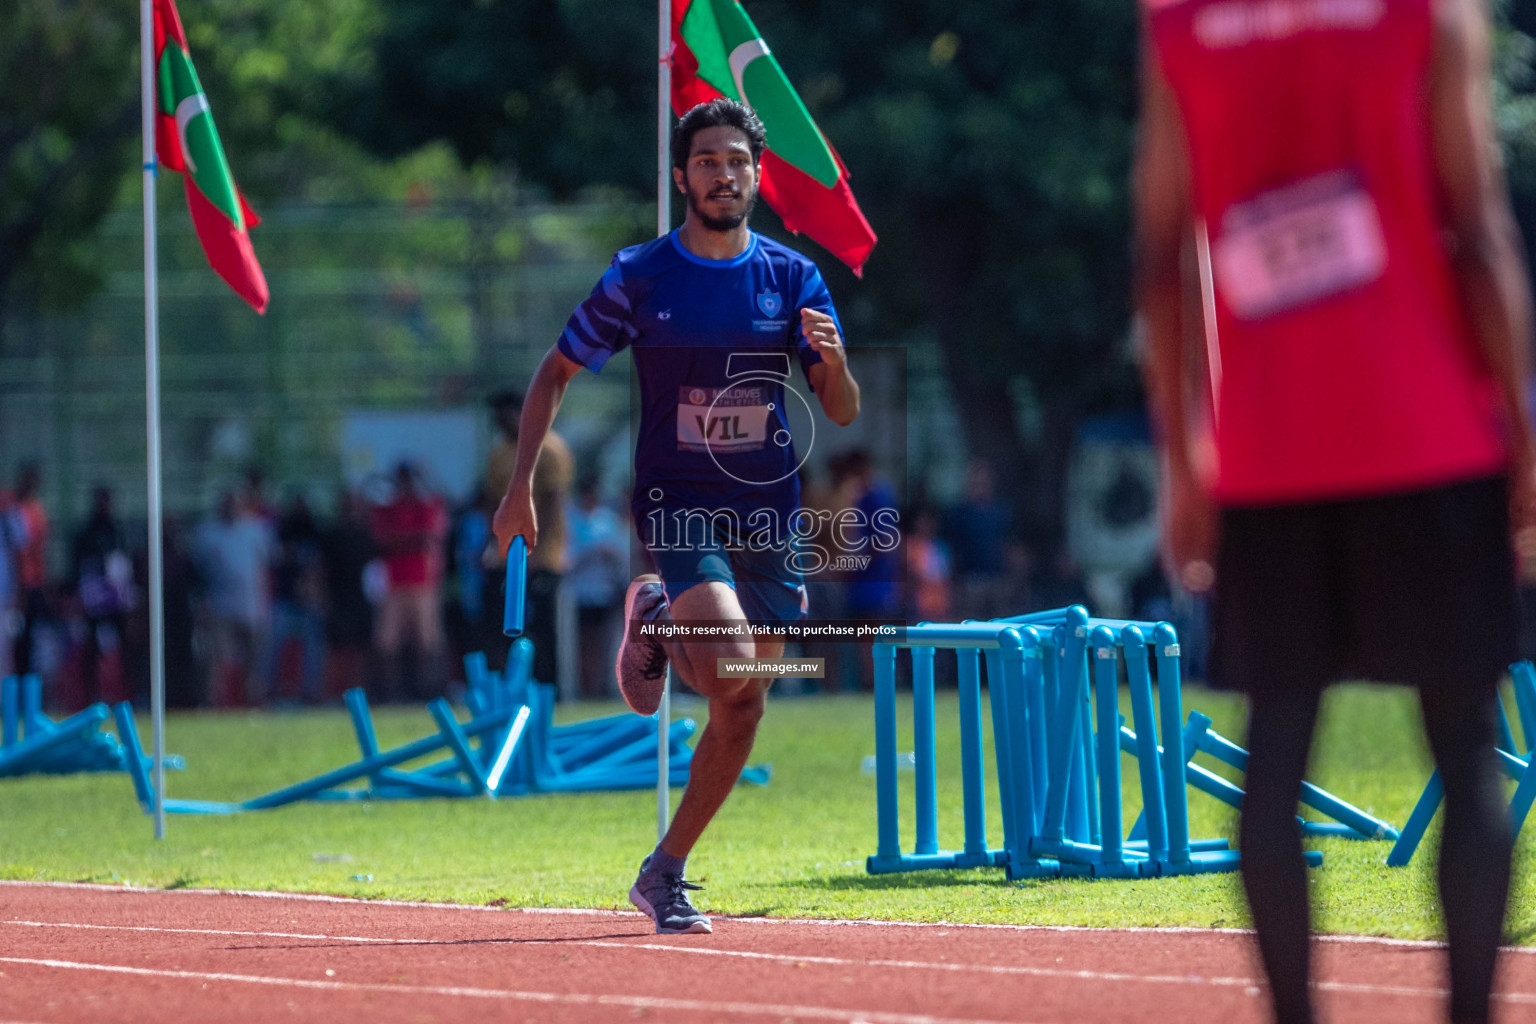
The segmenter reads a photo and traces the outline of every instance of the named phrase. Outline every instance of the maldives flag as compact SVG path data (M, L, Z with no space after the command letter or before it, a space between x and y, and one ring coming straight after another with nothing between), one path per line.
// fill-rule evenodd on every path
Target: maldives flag
M765 123L768 147L762 158L760 193L791 231L808 235L859 274L877 240L848 186L848 172L822 134L737 0L672 0L672 106L679 115L698 104L723 95L751 106Z
M249 232L260 220L245 202L234 180L214 124L208 101L192 64L183 27L173 0L155 0L153 24L157 83L156 149L159 164L183 175L192 222L211 266L239 296L259 312L265 312L269 297L267 284L250 242Z

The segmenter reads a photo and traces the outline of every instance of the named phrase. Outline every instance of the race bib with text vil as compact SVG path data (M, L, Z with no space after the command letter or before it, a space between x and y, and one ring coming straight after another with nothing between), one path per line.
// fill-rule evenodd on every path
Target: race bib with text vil
M1217 290L1238 319L1258 320L1369 283L1381 275L1386 263L1386 247L1375 203L1352 171L1335 170L1296 181L1230 206L1222 216L1219 233L1212 245L1212 266Z
M681 387L677 415L677 438L679 450L720 453L755 451L763 448L767 439L767 427L772 406L766 385L755 383L738 384L723 388Z

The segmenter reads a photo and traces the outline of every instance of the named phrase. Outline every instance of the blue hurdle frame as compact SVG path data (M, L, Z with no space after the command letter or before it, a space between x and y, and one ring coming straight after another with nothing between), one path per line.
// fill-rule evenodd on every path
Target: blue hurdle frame
M1029 842L1031 855L1058 859L1064 872L1102 878L1131 878L1229 871L1237 868L1241 856L1220 839L1194 840L1189 837L1187 795L1180 747L1164 750L1157 744L1159 718L1163 733L1182 734L1182 666L1177 634L1171 624L1090 618L1082 605L1023 617L1032 631L1050 626L1049 649L1058 665L1061 689L1047 735L1052 736L1050 786L1040 833ZM1065 760L1077 745L1079 732L1095 756L1098 797L1099 842L1089 844L1069 837L1066 811L1071 785ZM1122 831L1123 796L1121 782L1122 729L1119 712L1120 663L1124 662L1135 730L1130 738L1142 791L1146 838L1127 838ZM1091 685L1097 730L1088 738L1077 708L1087 700ZM1155 661L1158 681L1155 713L1151 666ZM1153 635L1149 654L1146 633Z
M1242 770L1248 752L1210 730L1210 719L1193 711L1187 725L1183 718L1181 649L1171 624L1092 618L1081 605L1010 618L954 624L923 623L907 629L899 641L874 645L877 815L877 852L865 861L869 874L1001 865L1010 879L1056 875L1126 878L1232 871L1241 861L1226 839L1190 839L1187 789L1191 787L1240 807L1243 789L1189 760L1200 751ZM938 840L933 668L936 650L955 650L959 691L964 840L961 850L941 849ZM898 651L910 650L913 692L916 835L911 853L901 848L896 753L896 683ZM1334 822L1301 821L1307 834L1368 839L1397 839L1393 826L1307 783L1302 803L1333 818ZM990 848L986 838L980 685L983 659L989 689L1004 838L1002 848ZM1143 798L1143 810L1127 836L1123 827L1122 752L1134 756ZM1134 729L1126 727L1118 709L1122 663ZM1308 851L1308 864L1321 864L1321 852ZM1536 773L1531 774L1530 796L1536 801ZM1159 732L1175 741L1159 745ZM1535 688L1529 704L1536 717Z
M937 868L1004 867L1010 879L1059 874L1059 865L1027 856L1023 833L1033 830L1037 794L1029 739L1031 698L1042 702L1044 697L1025 693L1026 646L1019 630L1002 622L1000 623L926 624L907 628L902 642L874 644L878 851L865 860L868 873L878 874ZM965 838L961 851L941 850L938 846L936 760L934 725L934 654L937 649L955 650L959 677ZM910 649L913 667L916 840L911 854L901 849L896 758L896 659L900 648ZM986 799L981 738L980 663L986 659L1005 838L1002 848L990 848L986 834Z
M1536 668L1527 660L1511 665L1511 682L1525 747L1524 752L1516 745L1502 698L1498 703L1500 739L1497 752L1500 770L1517 785L1509 808L1509 824L1514 836L1518 837L1536 799L1536 771L1531 770L1536 752ZM1443 785L1437 769L1431 776L1386 861L1388 866L1401 867L1410 863L1444 797Z
M167 812L187 814L231 814L274 808L302 800L335 801L445 797L497 797L541 793L652 788L656 785L657 718L624 714L556 726L553 720L556 687L531 680L533 646L524 638L513 643L505 673L491 672L482 653L465 657L469 721L461 722L448 702L440 698L426 705L437 731L387 751L380 751L366 695L360 688L343 695L360 753L359 760L242 802L165 800ZM688 742L697 725L685 717L669 723L669 785L686 786L693 751ZM137 798L147 811L154 801L148 758L140 756L131 772ZM116 708L119 733L130 750L141 750L131 707ZM741 781L765 786L771 777L771 765L754 765L742 771ZM404 766L437 754L448 755L437 762L409 769ZM92 727L107 711L100 706L80 728ZM0 691L0 704L8 705L5 691Z
M42 712L42 681L35 673L19 677L11 676L0 680L0 777L37 773L60 774L95 772L131 771L130 756L138 752L101 728L112 714L105 703L96 703L57 723ZM167 769L180 769L185 765L178 755L167 755Z

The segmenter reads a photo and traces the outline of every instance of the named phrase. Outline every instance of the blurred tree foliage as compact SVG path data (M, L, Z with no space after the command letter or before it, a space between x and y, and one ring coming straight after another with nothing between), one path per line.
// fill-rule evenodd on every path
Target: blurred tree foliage
M1134 132L1137 6L1127 0L1066 0L1046 5L987 0L750 0L750 13L852 172L853 187L881 239L862 287L822 258L855 343L937 342L964 427L963 447L1000 465L1027 536L1047 543L1060 537L1064 470L1074 426L1085 412L1140 403L1130 339L1127 181ZM654 11L650 4L586 0L382 0L372 68L335 92L330 120L382 154L402 153L429 140L447 140L464 161L495 160L562 195L599 181L648 191L654 179ZM1523 222L1536 228L1536 84L1530 67L1536 44L1508 23L1533 28L1533 0L1500 0L1498 112Z
M854 190L881 239L861 285L819 253L855 344L938 343L966 430L954 447L985 454L1002 468L1029 533L1046 540L1059 531L1059 484L1074 422L1096 404L1136 401L1127 350L1128 282L1126 182L1134 116L1135 8L1124 0L1081 0L1033 6L992 0L761 0L747 6L851 172ZM432 139L448 140L466 163L484 159L515 163L521 175L564 195L597 181L650 190L654 181L654 6L605 0L384 0L372 67L336 93L332 121L382 154L403 153ZM1030 417L1019 416L1020 380L1041 401Z
M1536 237L1536 161L1536 38L1536 0L1509 0L1499 5L1503 28L1497 35L1494 65L1494 97L1498 130L1505 150L1512 194L1524 234L1528 240Z
M370 40L372 59L323 98L322 109L332 123L386 156L404 155L433 140L448 140L467 166L486 159L516 166L523 177L564 196L594 183L645 186L654 179L655 4L593 0L375 0L381 21Z
M0 322L9 297L22 293L48 299L50 292L89 292L96 283L91 245L96 225L114 202L128 167L138 166L132 152L138 123L138 77L125 63L138 44L137 6L125 3L0 0L0 128Z
M981 0L748 0L749 11L851 170L854 190L882 239L861 285L824 254L816 253L842 306L853 344L937 344L964 423L963 447L998 461L1030 535L1048 541L1060 532L1060 481L1074 423L1085 412L1139 402L1128 335L1127 179L1135 114L1136 14L1132 0L1061 0L1047 5ZM427 177L438 194L503 192L509 179L562 197L603 186L647 197L654 181L654 5L627 0L185 0L183 13L193 52L240 182L256 207L274 198L337 201L414 198ZM61 301L88 293L100 262L93 250L96 224L109 206L137 204L137 9L122 0L0 0L7 31L0 40L0 305ZM1498 115L1523 225L1536 229L1536 49L1525 32L1536 30L1536 0L1507 0L1498 61Z
M131 0L0 0L0 167L0 311L58 307L89 298L112 258L96 251L98 225L109 209L139 206L139 7ZM376 0L259 0L191 0L180 5L190 45L238 180L258 210L273 198L354 201L376 198L404 199L425 172L455 188L482 193L493 173L467 174L442 146L399 160L382 160L317 117L333 82L358 75L374 60L368 41L381 18ZM160 202L172 212L182 207L179 181L169 174L161 182Z

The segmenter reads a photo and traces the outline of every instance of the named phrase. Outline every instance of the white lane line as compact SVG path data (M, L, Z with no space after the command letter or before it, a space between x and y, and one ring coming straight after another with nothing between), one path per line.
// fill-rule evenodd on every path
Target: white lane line
M779 962L842 966L932 970L955 973L978 973L1073 979L1078 980L1202 985L1251 988L1257 993L1256 980L1236 977L1206 977L1198 975L1144 975L1083 969L1033 967L1018 965L996 965L885 959L865 960L825 956L802 956L751 951L724 950L701 947L668 945L656 943L625 943L601 940L584 940L579 945L634 949L641 949Z
M265 890L177 889L172 890L127 884L114 884L0 879L0 886L77 889L124 894L161 894L241 897L368 906L556 916L649 919L641 912L603 908L505 907L487 905L359 898L313 893L292 893ZM1131 926L1109 927L960 922L925 922L821 918L734 917L716 914L715 919L735 924L920 929L953 929L1031 933L1166 935L1254 935L1251 929L1180 926ZM1314 935L1314 942L1374 945L1400 948L1444 950L1445 942L1347 934ZM1536 946L1503 946L1501 952L1511 954L1536 954Z
M377 937L337 936L319 934L240 930L97 924L66 922L44 922L12 919L0 921L0 925L42 928L50 928L180 934L236 936L384 944L400 944L420 941Z
M590 1006L606 1006L744 1016L794 1017L873 1024L1006 1024L1000 1021L941 1017L870 1010L842 1010L830 1007L787 1004L730 1002L606 994L548 992L456 986L434 986L323 981L270 976L157 969L45 959L0 957L0 963L147 977L240 983L336 992L372 992L397 996L412 995Z
M1191 985L1243 989L1246 995L1258 995L1260 982L1252 978L1196 975L1151 975L1069 968L1050 968L1008 964L994 965L955 962L887 959L860 959L813 955L798 955L654 943L588 939L560 940L560 947L585 947L651 951L777 962L867 968L880 968L1037 977L1106 982ZM284 938L301 940L408 945L452 944L462 940L344 936L300 933L5 920L1 924L27 927ZM1371 995L1442 999L1449 995L1448 989L1377 985L1366 983L1320 981L1312 983L1319 990ZM1494 1000L1536 1005L1536 993L1496 993ZM515 944L514 938L480 940L490 943Z
M600 940L585 940L575 944L620 948L658 950L690 954L732 957L780 962L797 962L844 966L934 970L959 973L968 972L1060 978L1078 980L1195 985L1244 989L1249 996L1259 994L1259 981L1253 978L1190 975L1145 975L1077 969L1031 967L1019 965L993 965L887 959L861 960L822 956L799 956L748 951L723 950L692 946L677 946L654 943L624 943ZM1375 995L1443 999L1449 996L1449 989L1375 985L1364 983L1317 981L1312 986L1320 990ZM1536 993L1498 993L1492 997L1499 1001L1536 1005Z
M1143 975L1089 970L884 959L871 960L813 955L796 955L672 945L657 943L636 943L594 939L566 939L557 943L562 948L583 947L693 954L773 962L863 967L913 969L1105 981L1190 984L1248 987L1257 984L1253 979L1168 975ZM236 930L4 920L0 924L23 927L230 936L268 937L305 940L386 944L430 945L459 941L428 938L410 939ZM517 939L490 938L487 942L513 944Z

